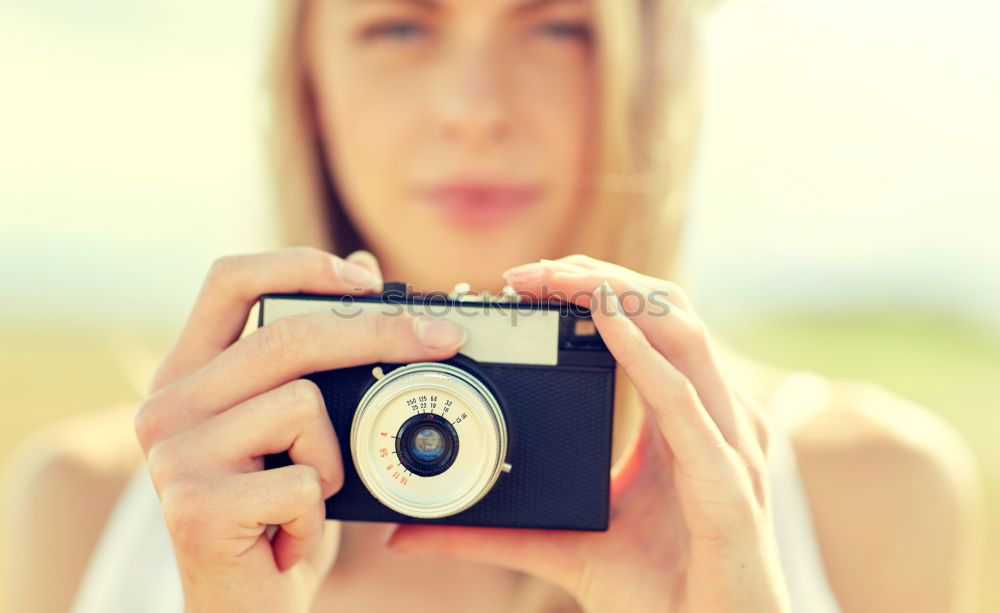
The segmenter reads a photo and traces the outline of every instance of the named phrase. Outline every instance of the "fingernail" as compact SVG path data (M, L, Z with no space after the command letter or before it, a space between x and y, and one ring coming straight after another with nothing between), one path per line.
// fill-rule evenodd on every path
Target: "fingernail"
M465 342L467 333L464 328L450 321L444 319L431 317L423 317L417 320L416 329L418 337L425 346L434 349L439 349L460 346Z
M356 264L339 259L335 259L335 266L337 273L340 278L348 283L364 288L372 287L378 284L378 281L374 275L366 269Z
M534 282L541 278L543 271L543 265L540 263L531 263L511 268L504 272L502 276L511 284L524 284Z
M601 293L605 296L607 306L609 314L615 315L621 312L619 301L613 289L605 279L600 286Z

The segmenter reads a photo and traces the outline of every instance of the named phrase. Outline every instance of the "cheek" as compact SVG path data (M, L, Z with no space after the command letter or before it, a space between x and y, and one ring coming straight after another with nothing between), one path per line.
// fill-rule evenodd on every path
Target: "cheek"
M327 127L325 136L333 153L331 161L339 188L344 194L347 208L357 215L371 216L378 210L385 209L400 201L399 182L390 178L404 176L402 165L406 159L406 145L412 132L412 111L408 110L407 98L396 84L359 74L349 66L336 66L326 77L322 104ZM352 211L358 203L365 203L364 210Z
M585 173L593 161L596 109L592 79L586 66L576 66L570 69L556 70L531 69L529 64L520 77L519 93L524 114L531 117L531 132L534 136L553 189L564 209L576 202L576 191L581 186Z

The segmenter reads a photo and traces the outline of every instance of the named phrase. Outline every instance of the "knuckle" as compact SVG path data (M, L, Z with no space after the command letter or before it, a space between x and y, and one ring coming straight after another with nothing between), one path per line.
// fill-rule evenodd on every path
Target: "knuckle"
M708 328L703 319L692 315L689 319L688 335L692 344L699 348L706 346L709 341L709 333Z
M232 276L233 272L238 266L242 256L228 255L217 257L211 264L206 277L206 284L216 285L224 282Z
M708 358L710 339L709 332L704 322L699 318L685 315L683 328L678 330L678 343L673 351L677 351L679 357L687 361L700 360Z
M268 360L280 358L284 354L300 346L305 334L303 329L305 325L303 319L298 316L291 316L278 319L265 326L258 334L258 351L263 359Z
M393 318L383 312L378 312L369 318L370 332L370 336L379 348L387 346L392 340L392 335Z
M732 403L747 419L746 420L752 430L753 439L757 444L751 447L760 449L761 457L766 461L768 457L772 439L774 426L770 416L752 395L738 382L730 382L730 388Z
M299 476L300 495L302 500L307 503L314 503L323 499L322 492L322 485L319 472L315 467L305 464L297 464Z
M311 274L320 277L327 276L333 273L333 268L331 260L340 259L333 255L316 248L310 247L296 247L295 250L295 256L300 261L298 266L310 271Z
M152 376L148 386L148 392L152 394L165 387L178 378L180 374L177 370L168 367L169 358L157 367Z
M138 407L133 416L133 428L142 448L147 451L151 448L158 439L162 437L163 429L160 416L162 410L159 405L163 402L161 393L156 393L151 396Z
M664 279L663 283L665 287L672 295L677 296L682 298L686 297L686 293L682 287L678 283Z
M626 374L631 375L634 368L636 368L638 360L635 355L635 351L631 348L626 349L618 352L615 356L616 367L625 372Z
M155 433L155 429L150 412L147 401L138 407L133 416L133 429L142 449L147 452L151 442Z
M696 408L697 397L693 387L686 377L674 373L664 378L662 388L662 392L657 399L650 404L655 410L665 413L672 410L691 410Z
M293 262L295 267L300 270L308 271L310 275L320 278L327 277L334 273L333 260L341 259L335 255L312 246L298 246L285 249L286 253Z
M177 443L173 437L161 440L152 445L147 453L147 465L151 480L157 491L162 491L180 478L183 454L176 451Z
M687 309L690 309L691 303L687 292L678 284L674 282L664 280L662 283L663 287L669 294L673 302Z
M766 466L763 462L752 461L748 464L752 466L750 472L752 489L753 511L757 512L761 509L769 505L770 493L770 481Z
M742 545L748 529L759 521L760 512L750 496L741 494L726 494L722 498L708 497L695 503L702 520L697 526L692 526L692 536L703 542L709 542L716 548L723 550Z
M213 511L213 505L210 499L212 489L197 482L187 481L172 484L160 492L160 504L165 523L175 544L185 549L192 548L201 549L204 545L204 539L208 534L208 529Z
M692 402L692 385L688 379L678 373L672 373L672 375L664 381L664 387L665 389L664 398L670 406L674 406L689 407Z
M744 458L745 465L752 482L755 493L759 499L768 482L769 475L766 463L763 460L762 454L758 453L748 453Z
M333 493L337 493L342 489L345 482L345 474L342 465L338 464L332 474L332 478L331 489Z
M754 424L756 431L759 445L765 458L768 457L773 436L773 427L769 421L762 416L759 412L754 412Z
M735 506L741 517L749 519L755 517L758 512L766 503L769 497L769 474L768 467L761 454L750 449L742 452L731 447L732 463L740 468L738 470L741 495L738 499Z
M758 519L760 514L760 507L758 503L758 497L752 492L747 492L743 495L739 496L732 502L732 508L736 519L734 523L734 527L738 526L745 529L748 526L754 525Z
M321 391L317 384L307 379L297 379L286 385L286 391L290 405L304 417L307 419L320 415L325 416L326 412L324 399Z
M624 345L620 351L616 354L616 361L626 372L630 372L641 367L648 359L651 352L655 351L647 338L640 332L633 328L628 328L626 332Z

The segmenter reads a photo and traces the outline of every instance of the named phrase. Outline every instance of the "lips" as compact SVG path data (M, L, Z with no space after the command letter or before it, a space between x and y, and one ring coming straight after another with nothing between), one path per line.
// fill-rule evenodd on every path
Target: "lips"
M423 200L444 217L454 222L464 225L490 225L509 220L528 209L538 200L540 192L538 188L530 185L516 184L462 182L442 184L423 191Z

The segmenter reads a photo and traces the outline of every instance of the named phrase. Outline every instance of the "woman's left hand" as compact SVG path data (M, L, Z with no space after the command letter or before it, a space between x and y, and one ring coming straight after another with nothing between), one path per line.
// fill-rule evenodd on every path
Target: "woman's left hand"
M761 408L722 373L710 337L682 290L674 284L582 255L514 267L503 275L516 291L543 299L554 296L591 308L593 320L610 351L642 397L643 419L637 441L612 469L610 524L607 532L588 532L444 526L400 525L388 542L395 550L432 552L526 572L563 587L589 612L658 611L702 613L773 612L789 610L787 590L779 562L772 523L766 458L768 427Z

